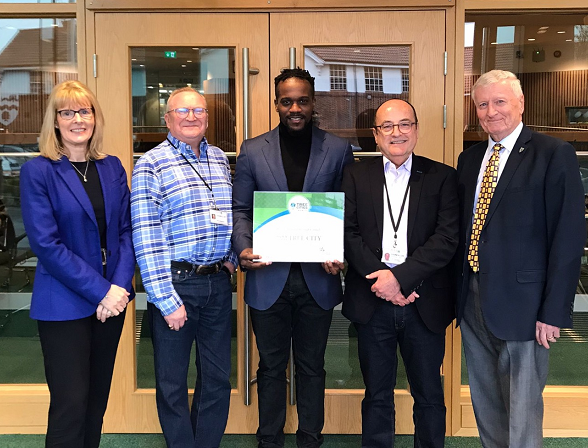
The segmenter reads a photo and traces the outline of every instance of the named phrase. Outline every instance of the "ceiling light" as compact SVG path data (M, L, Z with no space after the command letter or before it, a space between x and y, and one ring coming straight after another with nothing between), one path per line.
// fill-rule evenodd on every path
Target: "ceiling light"
M550 27L548 26L543 26L538 28L540 29L538 30L546 30Z
M188 63L192 63L194 61L190 60L185 61Z
M560 34L564 34L567 32L565 31L559 31L556 33Z
M132 61L137 61L137 59L136 58L132 58Z
M184 64L182 64L181 67L184 68L187 66Z
M544 29L543 29L539 29L537 32L537 34L544 34L548 31Z
M572 42L572 39L566 39L566 42Z
M528 41L535 41L535 39L533 38L529 38Z

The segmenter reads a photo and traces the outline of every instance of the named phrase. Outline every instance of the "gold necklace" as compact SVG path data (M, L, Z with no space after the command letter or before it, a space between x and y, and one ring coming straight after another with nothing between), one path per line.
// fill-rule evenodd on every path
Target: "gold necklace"
M87 183L87 173L89 164L89 160L88 158L86 165L84 173L83 173L70 161L70 163L75 170L82 176L84 182Z

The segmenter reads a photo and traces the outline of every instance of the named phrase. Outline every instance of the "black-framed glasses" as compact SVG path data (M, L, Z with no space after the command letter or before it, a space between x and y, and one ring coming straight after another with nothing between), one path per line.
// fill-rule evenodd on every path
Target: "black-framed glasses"
M405 134L409 133L412 129L412 126L417 124L417 122L401 122L397 124L389 123L385 123L378 126L374 126L375 129L381 131L383 135L389 135L393 133L395 127L398 127L399 132Z
M67 120L72 120L77 113L83 120L89 120L93 117L94 112L93 108L82 108L78 110L74 110L68 109L58 110L57 112L62 119Z
M197 118L202 118L208 113L208 109L199 107L197 108L178 108L170 110L167 112L172 112L173 111L178 117L179 118L183 119L187 117L188 117L190 111L192 111L194 116Z

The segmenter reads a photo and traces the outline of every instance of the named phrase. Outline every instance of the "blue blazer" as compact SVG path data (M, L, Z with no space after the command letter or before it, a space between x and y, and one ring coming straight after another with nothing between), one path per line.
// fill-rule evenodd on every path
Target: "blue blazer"
M24 163L21 169L20 178L21 201L23 220L31 248L38 258L38 263L34 281L30 317L37 320L60 321L79 319L92 315L112 284L125 288L134 297L132 282L135 266L135 259L131 236L129 192L126 173L118 157L108 156L95 162L103 191L107 231L107 266L106 279L103 275L99 230L92 205L74 169L65 156L56 162L41 156Z
M564 141L532 131L524 126L499 179L480 238L479 252L480 266L479 277L481 306L487 326L496 337L503 340L535 340L536 321L559 327L571 327L574 297L580 272L581 258L586 238L586 226L584 214L584 192L580 177L578 161L573 147ZM460 240L456 256L457 278L457 324L461 320L468 297L469 267L467 259L477 178L489 142L483 141L466 150L460 155L457 168L460 205Z
M233 217L234 221L232 241L236 253L240 254L244 249L252 247L252 230L253 196L254 191L289 191L281 156L279 132L277 127L269 132L243 142L236 165L233 192ZM345 140L313 126L310 156L303 187L304 192L323 192L340 191L343 170L344 166L354 161L351 145ZM285 285L290 269L290 263L274 263L259 270L247 272L245 287L245 302L254 309L266 310L276 302ZM324 309L330 309L342 301L341 277L327 274L319 263L301 263L302 271L308 287L315 301Z

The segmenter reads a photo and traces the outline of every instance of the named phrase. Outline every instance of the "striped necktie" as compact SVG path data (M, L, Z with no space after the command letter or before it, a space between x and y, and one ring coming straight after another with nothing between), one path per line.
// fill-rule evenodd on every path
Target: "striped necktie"
M499 161L499 152L503 147L500 143L496 143L493 147L493 153L488 162L484 173L473 221L468 254L468 261L473 271L478 273L479 267L479 256L478 258L480 234L483 228L492 198L498 181Z

